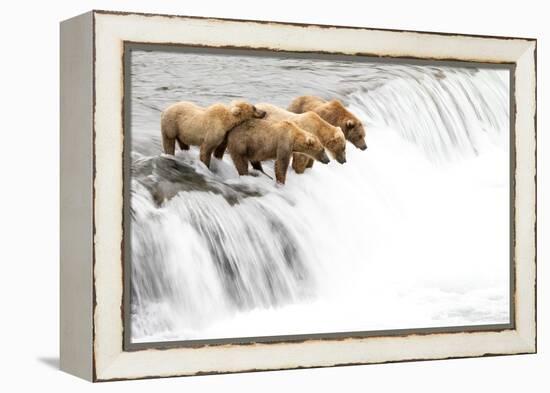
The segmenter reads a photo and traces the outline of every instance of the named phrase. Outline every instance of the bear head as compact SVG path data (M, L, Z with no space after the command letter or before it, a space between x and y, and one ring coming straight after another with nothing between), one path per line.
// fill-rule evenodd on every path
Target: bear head
M307 155L322 163L327 164L331 161L330 160L325 151L324 147L318 138L314 135L300 128L293 123L285 121L293 130L294 139L293 150L295 152L302 153Z
M356 147L362 150L366 150L367 148L365 137L365 131L363 126L361 122L354 116L350 114L351 116L345 120L344 125L346 132L347 139Z
M344 164L346 161L346 154L345 150L346 146L346 140L343 132L340 127L334 127L335 129L332 137L327 141L326 140L325 146L335 160L341 164Z
M357 117L347 110L339 100L333 100L328 103L329 109L335 121L332 121L331 124L338 126L342 129L347 140L348 140L356 147L362 150L368 149L365 140L365 130L361 122Z
M265 118L266 112L257 108L253 105L247 102L243 101L233 101L230 106L230 111L232 116L237 120L242 122L254 118Z

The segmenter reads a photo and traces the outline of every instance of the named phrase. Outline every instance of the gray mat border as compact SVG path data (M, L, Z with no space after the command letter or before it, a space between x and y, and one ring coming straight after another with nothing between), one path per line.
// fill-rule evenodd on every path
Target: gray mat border
M515 267L514 250L515 228L515 176L516 162L515 139L515 63L489 63L458 60L426 59L403 57L374 56L365 54L351 55L337 53L280 51L261 48L217 47L190 45L175 43L151 43L124 41L123 60L123 136L124 140L123 153L123 224L122 261L124 286L121 312L123 321L123 351L131 351L151 349L192 348L221 345L249 345L257 343L269 344L290 343L297 343L313 340L344 340L350 338L389 337L453 333L496 332L515 329ZM269 57L367 62L371 63L402 64L422 66L436 66L491 69L509 69L510 87L510 157L509 161L510 173L510 237L510 267L509 312L510 322L506 324L496 324L380 330L268 336L236 337L214 339L182 340L136 343L131 341L131 278L131 237L126 235L130 228L130 195L131 131L131 58L131 51L149 51L208 54L235 56Z

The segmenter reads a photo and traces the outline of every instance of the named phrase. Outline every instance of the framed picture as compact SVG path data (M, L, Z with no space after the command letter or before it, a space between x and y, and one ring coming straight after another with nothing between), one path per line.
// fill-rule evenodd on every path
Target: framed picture
M530 39L175 16L93 11L61 23L61 369L81 377L97 381L531 353L536 352L536 40Z

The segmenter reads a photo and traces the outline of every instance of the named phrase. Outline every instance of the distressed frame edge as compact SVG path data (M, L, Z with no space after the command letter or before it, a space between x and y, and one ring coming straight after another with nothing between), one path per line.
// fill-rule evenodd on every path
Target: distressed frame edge
M136 377L116 377L101 379L95 379L91 382L99 383L129 381L158 379L207 376L216 375L246 374L249 373L286 371L299 370L320 369L340 367L365 366L372 365L378 365L402 363L431 362L453 360L460 360L480 358L493 358L511 356L533 355L537 352L527 351L510 353L487 353L476 355L452 356L432 358L414 358L399 360L376 361L370 362L359 362L341 363L326 365L296 366L292 366L280 368L253 368L234 371L209 371L193 373L173 374L166 375L162 374L156 375L148 375Z
M537 353L537 220L537 45L537 40L528 43L524 51L517 61L516 72L516 93L515 117L516 127L515 188L514 192L515 200L515 210L514 225L516 231L514 241L515 276L516 328L529 353ZM523 110L519 111L520 104Z
M406 359L398 360L351 363L341 364L319 365L285 367L276 369L308 368L337 366L341 365L404 362L418 360L432 360L452 358L474 357L483 356L494 356L514 354L532 353L536 353L536 308L534 311L534 335L529 333L520 335L517 337L524 345L522 350L516 352L506 353L488 353L484 354L444 357L437 357L422 359ZM135 379L177 376L228 373L252 371L261 371L274 370L271 368L230 371L199 372L190 374L180 373L165 375L156 375L132 377L98 377L95 371L95 359L96 355L94 352L94 381L102 381L128 379ZM520 39L526 41L527 44L534 42L533 48L534 56L534 84L535 94L533 102L534 104L534 126L533 130L535 138L535 154L536 152L536 49L537 43L536 39ZM466 35L448 34L452 36L460 36L486 38L508 39L504 37L497 37ZM94 11L94 13L102 14L117 15L122 14L116 12ZM535 295L534 300L536 303L536 248L534 253L535 259L535 264L534 268L535 272ZM534 217L535 227L534 233L536 236L536 193L535 195ZM181 18L204 19L208 20L212 19L224 21L226 19L212 18L186 17ZM121 13L125 15L137 15L146 16L150 14L129 13ZM412 33L417 33L434 35L439 33L428 32L426 33L412 31ZM268 22L277 25L293 25L280 22ZM536 161L535 163L535 188L536 186ZM402 31L384 30L398 33ZM166 17L173 18L179 16L170 16L166 15ZM371 30L367 28L355 28L358 29ZM118 359L113 359L113 363L116 363ZM321 27L331 27L322 24ZM165 16L163 15L157 15L151 14L153 16ZM240 20L228 20L238 22ZM300 25L306 27L311 25ZM256 21L245 21L248 22L258 22ZM94 37L94 47L96 42ZM344 29L349 27L342 26ZM526 332L521 329L524 334Z
M208 17L193 15L154 13L131 11L119 11L100 9L95 9L91 11L95 14L128 16L131 15L151 17L158 17L182 19L208 20L226 22L264 24L279 25L299 27L314 27L330 29L346 29L365 30L387 32L408 33L412 33L424 35L429 34L456 37L487 38L491 39L508 40L537 41L537 38L533 37L505 36L479 34L455 33L435 31L382 28L347 25L334 25L315 23L274 21L255 19L228 18L218 17Z

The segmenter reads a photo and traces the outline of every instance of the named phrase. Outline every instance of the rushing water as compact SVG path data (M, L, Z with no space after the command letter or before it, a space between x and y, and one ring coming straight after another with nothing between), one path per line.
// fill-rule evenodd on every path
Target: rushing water
M509 101L509 71L378 63L136 51L132 52L131 218L132 340L154 341L500 323L508 322L509 272L509 183L508 179ZM175 101L186 100L202 105L242 98L254 103L267 102L284 107L296 96L306 94L340 98L366 125L369 150L361 152L348 143L347 164L316 165L301 176L290 171L284 188L263 175L239 177L227 155L223 160L213 160L211 172L200 162L195 148L172 157L161 155L159 122L160 110ZM272 165L266 164L266 172L273 174Z

